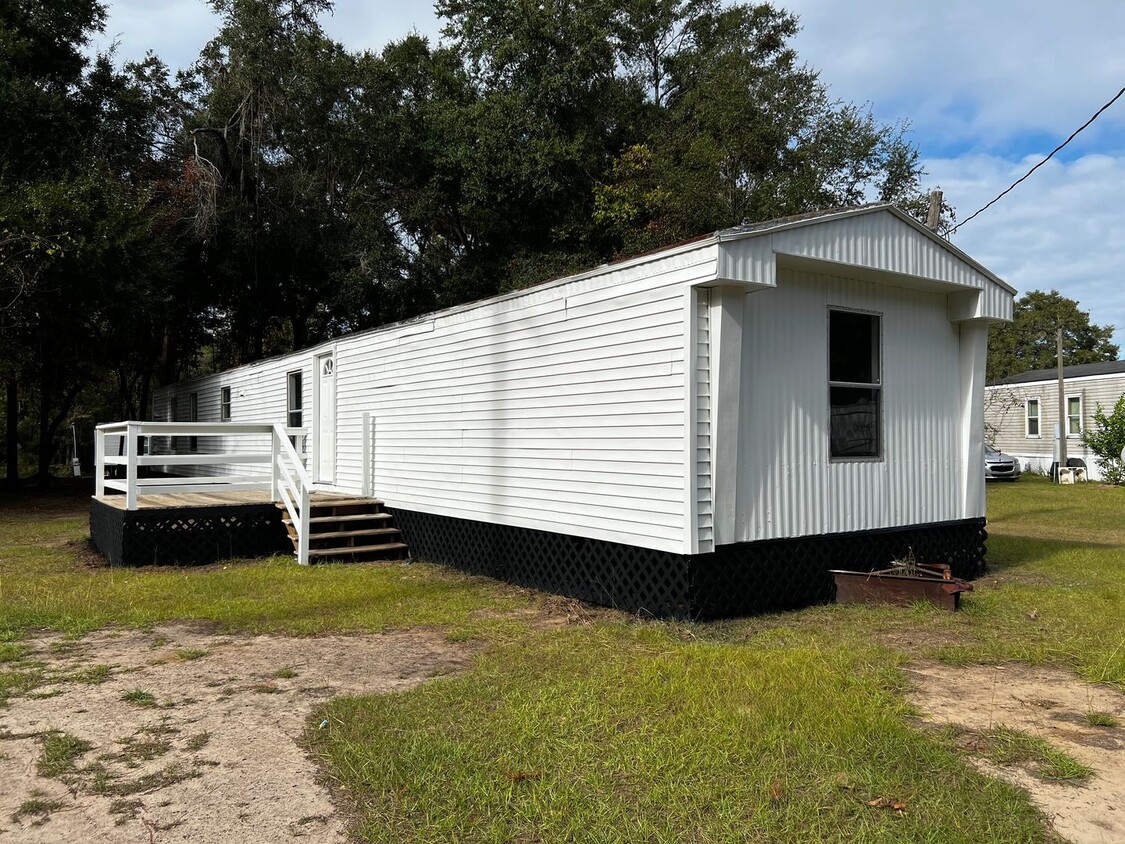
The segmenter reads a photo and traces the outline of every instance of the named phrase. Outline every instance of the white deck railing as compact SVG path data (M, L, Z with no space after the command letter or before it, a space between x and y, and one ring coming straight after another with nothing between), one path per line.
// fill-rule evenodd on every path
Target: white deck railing
M95 440L95 496L102 496L109 490L124 492L126 510L137 510L140 498L148 495L205 492L217 493L239 491L268 493L273 501L284 504L298 538L297 551L298 563L307 564L309 543L307 524L311 479L289 438L305 434L305 429L291 429L279 424L156 422L127 421L96 426ZM244 449L206 454L195 449L187 454L175 448L169 453L153 453L154 449L146 449L141 443L176 442L170 438L189 438L198 442L198 437L222 437L225 442L234 437L247 445ZM270 464L270 473L227 474L222 471L188 476L139 477L139 467L219 467L238 466L243 473L251 464ZM106 478L108 466L125 466L124 478Z

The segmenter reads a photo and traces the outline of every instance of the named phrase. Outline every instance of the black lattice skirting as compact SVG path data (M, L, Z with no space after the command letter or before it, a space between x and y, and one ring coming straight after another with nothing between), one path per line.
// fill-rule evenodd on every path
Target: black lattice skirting
M93 544L113 565L185 565L204 564L235 557L259 557L292 551L292 545L281 522L281 511L271 503L172 508L159 508L125 511L93 498L91 505L90 527Z
M912 550L918 562L949 562L958 577L973 578L984 571L986 534L984 518L883 530L726 545L709 554L683 555L615 543L405 510L389 508L415 559L443 563L470 572L607 606L655 616L700 619L730 617L796 608L835 599L830 569L874 570Z

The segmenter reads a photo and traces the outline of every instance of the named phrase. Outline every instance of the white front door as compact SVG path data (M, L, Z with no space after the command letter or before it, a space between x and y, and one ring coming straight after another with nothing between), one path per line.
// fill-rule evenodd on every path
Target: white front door
M316 392L317 404L315 417L316 471L314 479L318 482L334 483L336 448L336 402L334 357L330 352L316 357Z

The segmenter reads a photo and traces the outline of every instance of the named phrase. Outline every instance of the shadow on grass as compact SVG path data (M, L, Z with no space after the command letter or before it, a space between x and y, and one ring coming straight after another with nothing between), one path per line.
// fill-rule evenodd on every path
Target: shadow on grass
M1015 534L991 535L988 540L988 574L994 574L1069 556L1080 550L1095 553L1106 553L1121 546L1108 543L1083 542L1053 539Z

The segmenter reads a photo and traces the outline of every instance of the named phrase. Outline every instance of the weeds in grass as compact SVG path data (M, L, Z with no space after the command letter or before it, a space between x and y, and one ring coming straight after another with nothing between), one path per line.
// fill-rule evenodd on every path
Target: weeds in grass
M122 825L139 814L139 812L144 806L143 801L134 799L135 800L117 799L112 802L109 809L110 814L115 816L115 825Z
M167 739L144 734L143 730L135 734L118 740L117 743L122 746L121 751L106 758L110 761L119 762L131 768L137 768L141 763L151 761L165 754L171 750L171 743Z
M209 743L211 736L209 732L204 731L188 737L185 741L185 745L186 749L195 752L200 750Z
M125 797L161 789L200 776L200 771L193 766L183 762L176 762L156 772L144 775L133 780L112 780L100 793Z
M81 669L63 677L62 679L84 684L95 685L101 684L110 679L113 673L113 667L108 665L101 664Z
M295 678L299 675L294 669L287 667L275 671L273 676L278 679L290 679Z
M27 650L26 646L16 643L0 643L0 664L22 661L27 654Z
M62 778L76 772L76 760L93 748L93 743L60 731L52 731L41 737L42 749L41 754L36 766L37 773L43 778Z
M20 822L24 817L34 818L32 826L40 826L47 821L52 813L65 808L67 804L63 801L55 799L49 799L39 796L23 801L17 809L11 816L12 822Z
M149 708L154 707L158 704L153 693L137 688L122 694L121 700L141 708Z
M1093 769L1083 764L1068 754L1052 746L1044 740L1021 731L1001 726L980 734L973 744L976 750L998 765L1020 765L1028 767L1032 773L1042 779L1060 781L1066 781L1079 784L1093 776Z
M205 649L195 648L188 648L175 651L176 658L182 661L194 661L210 655L211 651Z
M1109 728L1115 728L1120 726L1120 720L1112 714L1107 712L1090 710L1084 714L1085 720L1091 726Z

